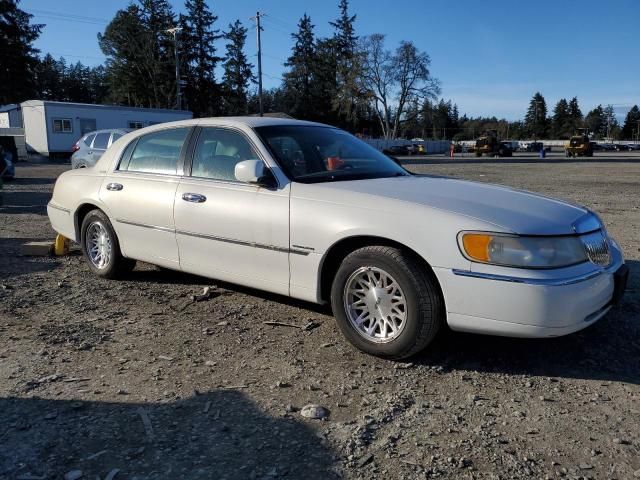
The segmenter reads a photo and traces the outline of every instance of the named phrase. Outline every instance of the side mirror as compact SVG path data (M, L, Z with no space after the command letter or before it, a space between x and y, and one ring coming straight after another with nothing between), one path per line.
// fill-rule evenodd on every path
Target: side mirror
M259 183L265 173L264 164L262 160L245 160L236 164L234 171L234 176L238 181L248 183Z

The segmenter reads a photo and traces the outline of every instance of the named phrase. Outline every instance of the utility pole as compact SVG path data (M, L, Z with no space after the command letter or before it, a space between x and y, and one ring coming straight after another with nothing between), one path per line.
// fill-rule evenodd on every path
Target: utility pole
M181 88L179 56L179 40L178 35L182 28L183 27L175 27L165 31L172 34L174 38L175 62L176 89L176 109L180 110L182 106L181 97Z
M259 12L256 12L256 16L251 18L251 20L255 20L256 24L257 38L257 47L258 69L258 88L259 110L259 114L262 118L263 114L263 101L262 82L261 47L261 29L262 31L260 20L260 18L265 15Z

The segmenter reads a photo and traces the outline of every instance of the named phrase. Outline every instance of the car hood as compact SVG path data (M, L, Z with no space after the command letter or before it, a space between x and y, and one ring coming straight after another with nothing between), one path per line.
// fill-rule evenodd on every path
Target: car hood
M407 202L454 213L493 224L505 231L521 234L548 235L574 234L573 224L589 212L586 208L575 204L533 193L497 185L487 184L442 177L416 175L412 176L350 181L344 181L314 184L321 196L333 202L342 197L348 199L348 195L340 195L341 191L358 193Z

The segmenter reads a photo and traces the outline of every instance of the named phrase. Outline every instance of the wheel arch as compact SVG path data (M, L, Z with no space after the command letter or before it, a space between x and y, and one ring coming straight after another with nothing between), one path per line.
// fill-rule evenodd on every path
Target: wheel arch
M96 209L106 213L104 209L96 203L88 202L83 202L76 209L74 215L74 227L76 242L80 243L81 239L81 233L82 223L87 214L91 211Z
M372 235L357 235L343 238L334 243L325 253L321 261L319 269L318 288L319 297L321 302L328 302L330 299L331 285L340 265L346 256L357 249L369 246L380 245L394 247L408 252L428 273L433 279L439 291L442 300L444 303L444 297L441 286L431 266L427 260L413 249L402 243L388 238Z

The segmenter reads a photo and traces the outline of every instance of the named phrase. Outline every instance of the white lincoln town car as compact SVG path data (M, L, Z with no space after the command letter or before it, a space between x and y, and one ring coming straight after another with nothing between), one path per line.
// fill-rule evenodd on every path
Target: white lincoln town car
M127 134L112 145L94 167L64 172L58 179L47 211L54 230L80 244L90 269L101 277L114 278L132 269L136 260L318 303L330 302L339 327L349 341L365 352L389 358L405 358L425 348L444 324L457 331L520 337L554 337L581 330L602 318L624 293L628 272L620 248L607 232L600 218L585 207L512 188L409 173L392 159L340 129L316 123L272 118L245 117L200 119L157 125Z

